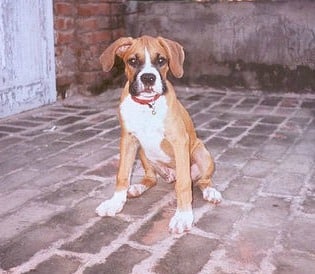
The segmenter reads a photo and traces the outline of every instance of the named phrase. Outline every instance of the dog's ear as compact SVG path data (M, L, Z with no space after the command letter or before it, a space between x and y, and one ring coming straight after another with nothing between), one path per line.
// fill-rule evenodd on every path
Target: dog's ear
M172 73L176 78L180 78L182 77L184 72L183 67L184 60L185 56L183 48L180 44L176 42L162 37L158 37L158 39L161 45L166 49L169 59L169 66Z
M131 45L133 41L133 38L129 37L123 37L121 38L120 38L114 42L107 48L105 50L102 54L99 59L103 69L106 72L110 71L114 65L115 59L115 55L116 55L122 58L122 57L126 51Z

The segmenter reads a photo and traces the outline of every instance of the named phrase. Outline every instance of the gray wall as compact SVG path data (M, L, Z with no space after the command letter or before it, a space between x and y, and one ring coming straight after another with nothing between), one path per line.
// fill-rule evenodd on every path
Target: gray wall
M248 88L285 91L315 91L315 2L302 0L300 1L284 1L256 3L245 2L231 3L203 3L175 1L129 1L125 21L128 34L135 37L144 34L148 34L153 36L160 35L176 40L184 46L186 54L184 83L220 86L244 87Z
M45 1L23 0L0 0L0 117L4 117L13 114L56 101L54 52L53 31L52 0Z

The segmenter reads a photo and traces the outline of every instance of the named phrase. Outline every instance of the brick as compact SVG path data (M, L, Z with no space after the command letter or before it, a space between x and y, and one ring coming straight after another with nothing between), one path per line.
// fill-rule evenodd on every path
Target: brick
M79 18L77 21L78 27L78 31L79 33L83 33L89 31L94 31L98 29L98 18L94 17L90 18Z
M229 200L243 202L247 202L251 199L253 195L256 195L256 193L261 183L261 180L253 178L239 177L236 178L230 182L229 186L222 194L224 198Z
M314 231L315 220L310 218L305 218L301 216L296 218L291 222L289 226L288 225L289 230L284 239L283 244L286 248L290 249L294 249L302 251L306 251L314 254L315 250L315 229Z
M66 185L62 187L57 190L46 195L41 198L40 201L51 203L56 205L60 205L71 206L75 201L83 198L84 197L96 187L100 184L99 182L91 180L80 180Z
M44 203L37 203L33 202L25 205L15 212L1 219L0 220L0 242L7 240L19 234L27 229L33 225L44 221L49 219L50 217L58 212L58 208L56 206L48 205Z
M262 101L260 103L261 105L272 106L277 106L281 100L281 98L279 97L270 97L268 98L268 97L266 98Z
M28 201L29 200L39 195L41 191L34 189L17 189L17 190L4 196L0 196L0 215L5 214L7 214L9 211L14 209L22 205Z
M121 129L119 128L115 128L115 129L108 131L101 135L101 137L105 139L112 140L119 138L120 136Z
M141 261L150 256L150 253L147 251L133 248L126 244L121 246L118 250L114 252L106 259L106 263L102 264L98 264L91 267L86 268L83 274L106 273L111 273L120 274L131 273L134 265L141 262Z
M218 135L226 138L234 138L239 136L245 131L244 128L238 127L228 127L226 128L222 131L218 133Z
M57 132L46 132L42 131L40 135L37 136L26 142L27 144L32 146L41 147L49 145L50 142L55 142L64 137L65 135L66 134L55 131Z
M272 263L275 267L275 271L274 269L273 274L307 274L311 273L315 271L315 265L313 256L310 254L302 253L291 251L283 251L285 252L275 254L272 260Z
M86 3L88 4L79 4L78 7L78 15L80 16L84 16L89 17L87 16L104 15L111 15L110 4L106 3L100 3L96 4L90 3Z
M50 246L50 244L68 235L57 226L53 227L38 226L33 228L10 241L0 247L0 266L6 270L13 267L21 264L27 261L37 252ZM33 240L36 239L36 241Z
M100 177L115 177L116 173L117 175L118 167L118 160L114 159L114 160L107 162L106 164L93 169L87 172L86 175L92 175ZM98 162L102 160L103 160L107 159L102 157L104 156L98 154L96 155L101 157L101 159L97 161L94 162Z
M94 61L92 66L91 67L88 63L86 66L84 66L81 64L80 63L80 67L85 67L85 72L81 72L80 74L80 78L77 83L89 85L94 85L99 82L103 79L102 74L103 73L99 71L95 71L96 67L99 68L99 64L95 62Z
M60 31L57 33L56 34L56 44L60 46L60 45L64 45L69 44L75 41L76 40L75 33L73 30L68 30L70 31Z
M205 125L205 128L212 130L216 130L221 129L228 125L228 122L222 120L216 119L214 119L209 122L209 123Z
M103 30L99 31L95 31L84 33L78 34L78 41L84 45L91 45L99 43L110 42L112 38L111 37L111 31L107 30Z
M155 244L169 237L169 233L168 226L171 218L175 213L175 208L173 208L165 207L149 220L148 222L141 226L141 227L136 233L131 236L130 235L130 240L139 242L139 243L150 246Z
M55 17L54 24L54 29L60 31L60 30L64 31L67 30L74 29L75 25L74 18L61 18Z
M13 159L12 163L8 162L5 163L8 164L8 168L10 168L11 166L11 173L6 176L5 176L0 179L1 191L3 193L4 193L19 189L22 186L28 182L36 178L36 177L41 174L37 171L29 168L24 168L15 172L12 172L14 170L13 167L13 163L18 163ZM1 170L3 171L2 175L4 175L9 172L9 170L5 171L6 170ZM20 165L22 166L26 164L26 163L21 162ZM25 160L29 161L28 157Z
M80 166L76 165L66 165L55 168L56 166L60 165L60 161L61 163L63 158L65 161L65 157L61 154L56 157L43 160L45 162L39 170L45 170L47 175L48 176L41 176L34 178L32 184L33 184L39 187L47 187L55 184L78 175L84 172L85 171L85 167ZM76 157L72 155L68 157L70 158L68 159L72 159ZM48 171L47 169L52 169ZM37 164L41 165L41 163Z
M243 137L242 138L237 144L241 146L248 147L256 148L261 146L268 138L268 136L257 135L249 134L248 134Z
M299 100L296 98L285 98L281 101L280 106L283 107L294 108L298 106L299 104Z
M76 124L75 124L62 129L60 130L67 133L74 133L85 129L91 126L91 124L83 122L81 122Z
M106 119L105 121L100 123L96 125L95 124L95 128L106 130L113 128L115 128L119 126L119 122L117 118L116 117L114 118Z
M8 124L15 126L26 128L30 128L39 126L41 124L37 123L33 122L34 121L16 120L18 121L10 121L10 123Z
M255 154L256 158L260 160L268 160L275 161L279 160L283 157L286 152L288 148L287 146L283 146L276 144L275 144L272 142L266 142Z
M306 155L294 154L292 154L287 157L284 160L280 165L279 168L287 171L296 173L309 174L309 173L312 169L314 165L314 157Z
M213 119L212 115L211 115L208 113L198 113L192 117L192 119L194 123L194 124L199 126L206 122L208 122L212 119Z
M207 212L196 224L196 227L207 232L213 233L218 235L222 237L227 234L233 229L233 225L236 221L240 219L243 213L241 208L239 206L231 205L224 205L224 202Z
M78 132L76 132L72 134L61 139L63 141L74 143L76 142L83 141L96 136L97 135L101 132L101 130L89 129L85 129Z
M281 226L288 216L289 212L290 203L281 198L271 197L260 197L254 202L254 207L249 213L248 218L244 219L244 223L266 227L270 227L275 228Z
M60 2L55 2L54 5L54 14L56 14L58 16L70 16L74 15L76 10L74 4L70 3Z
M76 271L80 264L80 260L75 258L76 257L63 257L56 255L54 255L47 260L43 262L36 266L36 268L24 273L27 274L43 274L54 273L72 274Z
M203 265L209 260L211 254L216 248L220 241L214 239L210 239L195 235L186 234L177 241L170 249L167 253L158 263L154 270L158 274L172 273L177 274L186 274L197 273L201 270Z
M267 255L268 249L272 248L277 235L277 231L272 228L268 228L263 226L253 226L245 225L240 228L240 232L226 247L226 254L227 260L236 261L236 266L239 262L246 269L251 269L250 273L254 273L255 271L259 270L257 266L259 266L263 258Z
M116 4L115 2L110 4L112 5L110 6L111 10L111 15L119 15L124 14L125 10L125 5L122 3L118 3Z
M108 147L106 147L87 155L81 157L78 161L79 164L82 164L91 168L92 169L85 174L101 176L106 176L106 173L110 178L117 169L115 168L117 165L117 160L114 160L110 161L104 165L102 166L96 167L94 166L99 164L99 163L104 161L118 154L118 147L117 149L113 149Z
M174 184L167 184L164 182L159 182L156 186L150 189L144 193L139 197L129 199L124 207L123 212L124 214L128 214L132 216L141 218L151 210L154 206L154 204L161 200L165 195L174 189ZM137 177L137 179L135 183L139 183L142 177ZM175 204L173 208L175 209Z
M128 223L116 217L115 218L109 217L103 217L100 221L96 222L93 226L88 228L83 235L74 241L69 243L64 244L61 248L62 249L68 250L81 253L98 253L103 246L107 246L115 239L128 227Z
M259 135L263 135L268 136L272 134L277 128L277 126L261 124L257 124L254 128L249 131L249 134Z
M56 121L54 124L57 126L63 126L71 124L71 125L75 122L82 120L82 117L76 116L70 116L66 117Z
M0 131L4 132L5 133L15 133L20 132L24 130L23 128L15 127L14 127L3 125L1 126L0 124Z
M247 164L242 168L242 171L245 176L260 178L262 178L266 176L275 166L274 163L268 161L264 161L252 159L253 160L249 160Z
M263 120L262 118L260 122L262 123L271 124L281 124L285 119L284 117L274 116L266 116L268 117L264 117Z
M68 207L67 210L54 215L50 220L46 222L46 226L55 226L62 225L63 229L67 231L73 231L77 230L78 226L86 225L90 219L94 218L97 216L95 212L96 207L105 199L109 198L109 194L104 192L102 199L96 198L95 197L91 198L87 198L83 200L71 208ZM103 192L112 190L112 187L105 187Z
M306 177L301 174L298 174L290 172L277 171L267 176L266 178L266 182L263 188L263 191L270 193L295 196L299 194L300 190L303 185Z
M218 159L218 161L225 163L229 163L230 165L234 165L241 166L245 164L251 156L253 153L253 149L243 148L235 147L237 148L230 148L225 151Z
M302 207L303 212L307 213L308 214L315 214L315 195L311 195L311 193L309 196L308 194L303 202Z
M215 136L216 137L213 137L205 143L205 144L207 148L210 152L211 154L215 156L222 153L223 151L227 149L231 141L231 140L226 139Z

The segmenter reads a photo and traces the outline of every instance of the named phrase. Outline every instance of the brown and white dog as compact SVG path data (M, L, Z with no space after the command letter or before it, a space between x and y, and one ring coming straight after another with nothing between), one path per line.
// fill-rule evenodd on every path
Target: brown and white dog
M136 197L156 184L158 175L168 182L176 182L175 186L177 199L177 209L169 224L170 232L180 233L191 228L193 223L192 200L192 181L196 181L202 192L205 200L215 203L221 202L221 193L211 187L212 183L211 178L214 168L213 160L203 144L197 137L192 121L188 113L176 97L173 86L167 79L167 73L169 69L175 77L180 78L183 74L184 51L181 45L176 42L160 37L154 38L146 35L136 39L129 37L120 38L108 47L99 58L104 71L110 71L114 64L115 55L121 57L125 64L125 71L127 78L127 82L122 93L119 109L121 129L120 154L120 159L115 191L112 198L102 203L97 207L96 212L99 216L112 216L121 211L128 197ZM145 171L145 175L140 184L130 185L130 176L137 151Z

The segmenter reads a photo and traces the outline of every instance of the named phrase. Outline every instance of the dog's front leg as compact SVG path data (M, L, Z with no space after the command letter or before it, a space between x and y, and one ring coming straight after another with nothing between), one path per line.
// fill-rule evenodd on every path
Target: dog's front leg
M177 207L175 215L172 218L169 225L170 232L175 233L181 233L187 230L191 229L193 223L192 200L192 186L190 172L190 166L189 143L189 138L187 133L172 141L174 150L176 165L176 183L175 187L177 199Z
M127 191L129 186L130 180L130 176L132 168L135 158L137 152L138 144L137 140L131 134L127 133L122 133L122 136L120 144L120 156L118 174L117 173L115 192L111 199L103 202L96 208L96 213L100 216L113 216L121 211L127 199Z

